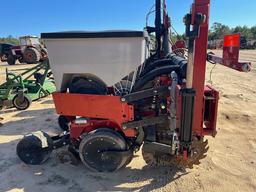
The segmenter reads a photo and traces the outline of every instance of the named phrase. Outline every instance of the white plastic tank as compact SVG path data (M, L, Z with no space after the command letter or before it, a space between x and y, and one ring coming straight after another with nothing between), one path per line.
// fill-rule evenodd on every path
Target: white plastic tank
M48 33L43 33L41 36L47 47L50 64L54 77L57 89L60 92L64 75L65 74L87 73L96 75L100 78L109 86L110 86L118 82L125 76L135 69L144 62L146 56L145 41L144 36L142 31L105 31L101 32L70 32Z

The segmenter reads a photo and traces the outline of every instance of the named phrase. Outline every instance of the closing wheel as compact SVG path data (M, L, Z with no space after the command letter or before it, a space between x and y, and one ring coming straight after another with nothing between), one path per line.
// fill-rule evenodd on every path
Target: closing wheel
M127 151L127 146L125 141L120 134L110 129L98 129L98 130L91 132L83 138L80 144L79 149L79 154L82 161L85 166L94 171L103 172L112 172L117 170L123 167L127 161L129 156L123 151Z
M191 153L188 158L189 159L183 159L185 158L181 155L176 157L169 154L162 153L158 153L153 151L148 151L146 147L143 144L142 151L143 158L147 165L154 167L159 165L166 166L172 166L174 165L181 168L188 168L192 169L194 165L199 165L201 160L206 157L206 153L209 149L207 139L205 142L203 139L199 139L196 137L194 137L193 140L191 147Z
M28 109L31 104L32 101L31 100L27 95L21 95L17 94L13 99L13 106L19 110L24 110Z
M166 156L168 160L172 160L173 158L169 155L161 153L157 153L153 151L148 151L146 147L143 144L142 151L142 155L145 162L145 163L151 167L155 167L159 166L164 165L164 166L168 164L168 166L172 164L170 163L169 165L169 161L167 164L165 161L162 161L162 158L166 158Z
M24 163L32 165L37 165L41 164L47 160L50 156L51 153L53 149L53 142L51 138L47 133L41 131L37 131L39 132L32 133L25 136L24 137L18 144L16 150L18 156Z

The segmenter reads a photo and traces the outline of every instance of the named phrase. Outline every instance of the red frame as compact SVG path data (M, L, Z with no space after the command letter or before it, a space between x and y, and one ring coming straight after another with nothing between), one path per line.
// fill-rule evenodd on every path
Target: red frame
M123 132L124 133L126 137L135 137L136 133L135 129L128 129L124 130L116 123L112 121L108 120L89 120L85 123L77 123L76 121L72 121L71 124L70 135L71 139L76 140L80 140L82 134L84 133L88 133L99 128L109 128L115 130L119 132Z
M108 123L117 124L114 127L123 131L126 136L132 137L136 134L134 129L122 130L121 128L123 123L135 120L134 119L134 111L133 106L126 103L120 101L121 97L109 95L108 96L102 95L74 94L66 93L54 93L53 97L57 113L66 116L79 116L97 119L102 119L98 120L100 124L103 118L109 122L103 122L105 127ZM198 135L204 136L203 126L204 122L204 106L205 76L206 67L207 49L208 36L209 22L209 14L210 0L195 0L192 9L192 22L194 25L194 18L197 13L201 13L206 16L206 20L200 27L200 34L198 38L196 38L195 43L193 81L193 87L196 91L195 103L193 121L193 131ZM72 134L75 138L79 135L85 130L89 131L89 130L97 128L98 126L87 128L91 124L78 126L80 125L72 125L79 128L73 131L79 131L76 133ZM178 105L177 113L179 113L181 100L179 98L177 99ZM179 127L179 115L177 117L177 127ZM212 123L216 125L216 118L214 123ZM176 88L179 90L180 86Z
M64 116L79 116L96 119L104 119L110 121L117 126L113 126L123 131L126 136L131 137L135 137L135 130L131 129L122 130L122 123L128 122L134 120L134 110L133 106L123 102L121 102L121 98L119 96L99 95L82 94L60 93L57 92L52 94L56 110L57 113ZM104 125L107 126L107 124Z
M217 120L218 106L219 96L219 92L213 88L211 86L207 85L204 90L204 120L203 135L210 135L214 137L217 133L216 126ZM209 101L208 99L207 101L207 97L210 97ZM208 114L206 117L205 114L207 112ZM205 110L207 109L207 111L206 112Z
M199 37L195 39L194 60L193 82L193 89L197 90L196 91L196 94L194 106L193 126L193 130L196 134L201 135L203 135L203 125L204 97L204 93L206 65L207 49L209 22L210 0L195 0L193 5L192 8L192 19L193 23L196 13L201 13L206 16L206 20L205 21L200 27L200 32Z
M177 53L181 53L184 54L185 52L186 44L184 40L177 40L173 46L172 47L173 52L179 54Z

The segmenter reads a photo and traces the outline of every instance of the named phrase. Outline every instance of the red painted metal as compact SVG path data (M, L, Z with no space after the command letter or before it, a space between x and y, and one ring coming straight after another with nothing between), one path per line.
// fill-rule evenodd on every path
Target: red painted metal
M177 54L182 53L180 54L185 54L185 52L186 44L184 40L180 40L176 41L174 45L172 47L172 51Z
M226 47L240 47L240 34L234 34L230 35L225 35L224 37L224 41L223 46Z
M218 63L225 66L236 70L242 72L247 72L251 71L252 67L251 63L249 62L243 62L239 61L239 57L240 41L240 34L231 34L233 35L228 35L224 36L223 56L222 58L213 54L214 53L208 53L207 57L209 61L211 61L214 63Z
M76 119L76 117L74 116L65 116L66 119L70 122Z
M187 161L188 159L188 152L189 151L185 150L183 152L183 160Z
M75 121L74 120L71 124L70 135L71 139L76 140L80 140L81 135L83 135L83 133L88 133L94 130L101 128L108 128L113 129L117 131L122 132L124 133L126 137L134 137L136 136L136 132L135 129L128 129L124 130L116 123L112 121L108 120L89 120L85 123L78 123Z
M203 135L210 135L214 137L217 133L216 126L217 120L218 104L219 96L219 92L210 86L209 85L205 87L204 94L204 120Z
M121 102L120 97L118 96L93 95L85 94L81 94L59 93L57 92L52 94L55 105L56 110L58 114L66 116L80 116L89 118L106 119L110 120L117 123L121 128L122 123L132 121L134 120L134 111L133 106L126 103Z
M11 49L16 49L14 50L21 49L21 46L12 46Z
M224 51L230 53L225 53L225 55L229 55L230 56L225 56L226 59L222 58L211 53L208 53L207 58L212 62L217 63L235 70L242 72L250 72L252 69L252 65L250 62L242 61L237 61L237 55L239 51L238 48L234 48L233 47L229 48L224 48Z
M171 85L172 81L173 80L169 79L171 78L166 75L162 75L164 76L157 77L155 81L155 84L158 85Z
M192 18L193 22L196 14L196 13L200 13L206 16L206 20L205 21L200 27L200 33L198 38L196 38L195 42L194 61L193 82L193 89L197 90L196 91L196 94L194 107L193 126L193 131L199 135L203 135L203 122L204 100L204 87L206 66L207 48L208 36L209 22L210 0L195 0L193 5L192 8Z

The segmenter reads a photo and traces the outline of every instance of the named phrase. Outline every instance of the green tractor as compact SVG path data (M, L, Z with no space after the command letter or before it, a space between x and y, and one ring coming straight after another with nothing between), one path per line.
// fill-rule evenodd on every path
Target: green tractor
M25 110L30 107L31 102L47 96L56 90L53 78L51 76L51 72L48 59L42 62L31 68L21 69L9 71L10 70L6 69L6 82L0 85L0 110L4 107L14 107L20 110ZM19 74L14 73L21 70L24 71Z

